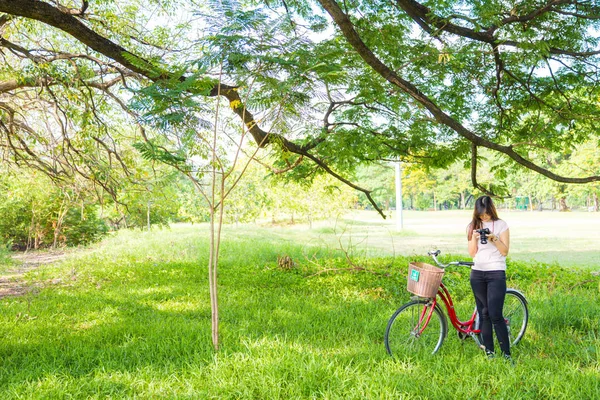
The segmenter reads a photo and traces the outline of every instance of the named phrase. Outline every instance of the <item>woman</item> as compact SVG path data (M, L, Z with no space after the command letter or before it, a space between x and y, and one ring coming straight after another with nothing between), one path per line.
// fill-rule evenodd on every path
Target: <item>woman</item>
M482 196L476 200L474 209L473 218L467 229L469 255L474 258L474 264L471 271L470 280L481 322L481 334L486 353L490 358L494 357L494 343L492 330L493 326L504 357L511 360L508 330L502 313L506 290L506 257L508 253L510 239L508 225L498 217L494 204L489 196ZM489 233L482 237L481 230L488 229Z

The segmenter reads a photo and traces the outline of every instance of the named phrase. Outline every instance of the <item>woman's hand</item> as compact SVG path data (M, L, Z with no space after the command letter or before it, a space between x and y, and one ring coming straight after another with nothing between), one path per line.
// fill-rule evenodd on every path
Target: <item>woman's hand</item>
M498 242L499 238L498 236L492 233L491 233L487 235L488 239L488 241L493 242Z

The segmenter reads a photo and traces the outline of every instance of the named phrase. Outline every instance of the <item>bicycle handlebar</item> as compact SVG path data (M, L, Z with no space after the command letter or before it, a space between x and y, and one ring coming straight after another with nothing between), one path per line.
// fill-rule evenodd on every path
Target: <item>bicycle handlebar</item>
M428 255L432 257L435 262L440 268L444 268L444 269L450 266L458 265L459 266L473 266L475 262L463 261L456 261L445 264L442 264L437 258L437 256L441 254L441 250L436 250L434 251L428 251Z

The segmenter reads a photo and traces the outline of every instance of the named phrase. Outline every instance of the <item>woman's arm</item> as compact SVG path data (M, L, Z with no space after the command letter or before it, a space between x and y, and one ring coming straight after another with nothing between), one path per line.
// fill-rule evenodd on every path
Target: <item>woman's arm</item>
M468 237L467 235L468 241L468 249L469 255L473 258L477 254L478 248L478 244L480 239L480 235L477 231L473 231L470 239L468 234Z
M490 235L491 242L495 245L498 250L503 256L507 256L509 250L510 242L510 238L509 229L507 229L501 233L499 237L495 235Z

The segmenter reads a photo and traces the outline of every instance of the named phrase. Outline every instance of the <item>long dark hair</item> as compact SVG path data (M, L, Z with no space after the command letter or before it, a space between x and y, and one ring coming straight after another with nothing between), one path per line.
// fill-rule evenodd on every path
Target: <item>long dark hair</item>
M475 202L474 210L472 220L467 229L468 231L468 239L471 240L473 231L477 229L483 228L483 224L481 220L481 214L488 214L491 218L493 222L499 220L495 206L490 196L480 196Z

